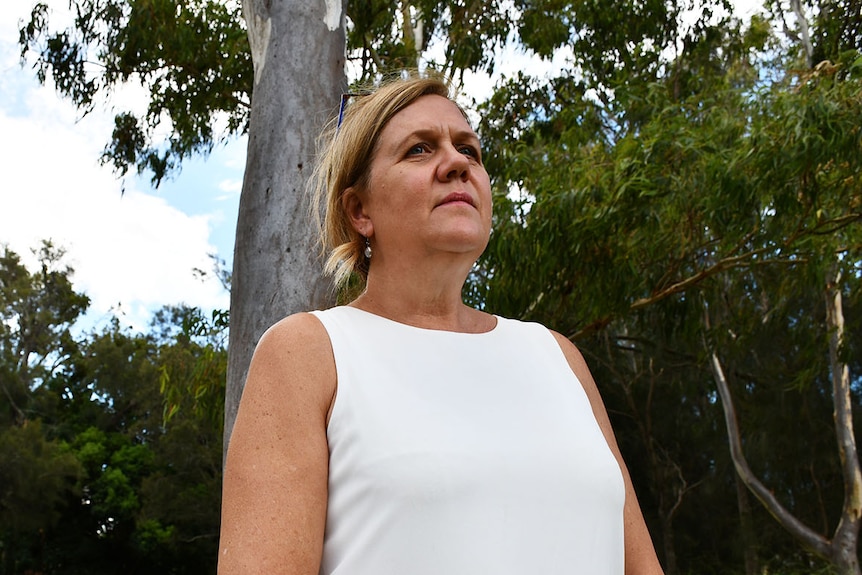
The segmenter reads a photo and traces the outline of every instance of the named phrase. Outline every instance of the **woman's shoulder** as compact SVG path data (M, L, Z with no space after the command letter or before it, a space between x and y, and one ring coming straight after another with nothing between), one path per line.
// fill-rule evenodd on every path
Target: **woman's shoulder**
M494 315L498 325L502 325L523 337L531 337L546 342L553 338L562 347L572 343L564 336L543 324L532 320L516 319L498 315Z
M283 406L302 404L327 412L334 393L336 373L332 351L326 331L318 319L311 313L298 313L284 318L273 325L264 333L257 345L251 363L242 400L251 391L251 397L266 398L259 404L266 409L272 409L272 405Z
M498 324L503 324L511 333L516 334L519 339L525 338L542 346L550 345L560 350L567 361L580 375L586 367L585 360L576 345L565 335L538 322L507 318L497 315Z
M262 336L258 345L273 346L279 346L286 343L298 343L309 342L313 343L317 340L326 340L326 330L318 317L313 312L300 312L285 317L278 321L267 329Z
M326 330L320 320L313 313L303 312L290 315L280 320L267 329L261 337L255 349L253 363L263 363L272 369L299 368L309 365L318 365L332 356L331 348Z

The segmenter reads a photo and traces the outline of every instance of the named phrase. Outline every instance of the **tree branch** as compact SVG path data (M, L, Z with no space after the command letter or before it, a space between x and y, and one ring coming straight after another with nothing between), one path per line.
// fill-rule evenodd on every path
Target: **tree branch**
M844 330L843 301L841 287L841 273L834 263L827 281L827 288L825 294L827 327L829 331L829 355L832 378L833 410L834 423L844 482L844 499L841 516L834 538L837 544L855 555L857 546L862 514L862 473L855 438L850 390L850 379L848 365L840 359L840 353L844 343Z
M731 456L737 473L748 488L783 528L818 555L830 561L832 557L830 541L810 528L799 520L784 507L775 496L756 476L751 469L744 455L737 417L733 403L732 396L720 361L714 349L704 338L704 344L709 353L710 365L723 408ZM709 313L704 303L704 313L706 329L709 330Z
M799 40L802 45L807 68L811 68L813 64L813 45L810 38L808 23L800 0L790 0L790 4L797 20L797 27L799 31Z

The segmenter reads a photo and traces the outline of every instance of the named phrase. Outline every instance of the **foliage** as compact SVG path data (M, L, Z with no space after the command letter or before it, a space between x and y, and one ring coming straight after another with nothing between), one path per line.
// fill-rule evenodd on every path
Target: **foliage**
M843 58L849 52L862 51L862 4L857 0L815 0L808 2L785 2L781 0L768 0L765 4L772 16L781 21L783 30L794 43L793 56L800 59L806 56L806 51L810 50L810 59L811 65L824 61L836 61ZM811 46L804 45L806 36Z
M132 167L151 174L155 185L178 168L187 155L209 152L214 144L247 131L253 88L252 64L240 0L180 2L176 0L74 0L69 3L72 19L67 27L49 2L38 2L19 32L22 63L32 62L40 82L52 81L58 92L85 114L128 84L140 86L147 94L147 111L123 110L116 114L112 138L103 151L102 161L123 175ZM367 84L382 74L419 66L420 59L454 77L469 71L494 71L496 51L512 39L519 41L526 51L548 59L560 48L569 47L575 55L573 65L594 85L606 87L598 94L610 105L615 88L654 77L663 64L660 55L680 39L679 20L683 7L676 2L615 0L611 3L519 0L515 2L467 0L418 0L414 1L352 0L346 4L348 53L354 79ZM690 9L701 13L701 23L709 19L722 0L699 0ZM643 70L639 77L631 77L631 70Z
M208 318L198 308L166 307L156 314L153 325L166 325L181 329L171 333L161 332L160 339L172 342L160 372L160 390L165 400L164 420L167 424L188 400L192 397L191 407L196 415L206 417L216 426L224 420L224 407L225 379L218 377L226 372L226 343L229 314L223 310L213 310Z
M347 41L350 58L358 67L356 77L361 82L373 80L377 74L417 67L420 55L425 55L434 43L443 46L443 57L438 61L432 61L431 66L452 72L462 72L466 70L490 70L494 68L493 48L504 43L512 26L513 11L500 0L485 2L474 0L422 0L414 1L352 0L347 3L348 32Z
M68 26L56 25L64 17L54 13L53 4L39 1L18 33L22 63L32 61L40 82L52 81L58 92L85 114L127 85L137 85L147 93L147 111L123 110L116 114L112 137L101 158L121 176L134 167L138 173L151 173L154 186L174 171L189 154L207 154L215 144L247 131L253 88L253 69L240 1L116 0L74 0L69 3L73 19ZM432 65L457 71L493 68L492 47L503 44L512 24L500 1L482 2L475 0L400 2L396 11L392 3L378 0L355 0L347 3L349 58L358 64L357 78L367 82L379 74L417 66L419 56L435 41L445 45L443 61Z
M191 384L210 387L214 405L223 399L225 352L223 345L207 348L201 337L211 342L224 341L225 321L216 322L205 335L200 329L184 337L188 319L202 317L197 309L167 308L156 315L150 334L131 334L115 320L101 331L86 334L72 328L89 301L71 288L71 269L62 265L62 252L45 245L42 250L42 273L29 273L16 254L7 249L0 265L4 335L0 343L0 370L5 393L0 399L4 416L0 422L0 549L0 573L38 572L43 573L211 573L215 569L221 476L222 420L195 407L195 398L176 394L170 400L182 406L167 423L162 420L167 399L160 393L162 373L173 373L173 385L182 390ZM192 373L188 366L209 364L209 369ZM24 362L20 350L29 350Z
M4 525L4 531L35 533L42 527L55 525L59 518L59 511L68 493L76 493L75 484L81 466L66 444L46 439L39 420L20 427L7 427L0 436L0 458L4 463L0 473L0 524Z
M251 59L238 1L225 2L157 0L81 0L70 3L74 20L71 25L59 31L52 28L52 10L47 3L39 3L33 8L29 22L19 30L22 60L35 51L37 76L43 83L50 77L59 93L70 100L84 113L91 111L104 96L127 83L138 84L147 91L149 104L146 111L126 110L117 114L112 138L101 159L122 175L134 165L139 173L149 171L156 185L189 154L207 153L216 141L245 130L252 87ZM155 132L166 124L170 135L166 142L160 142Z
M0 411L0 423L15 422L20 425L30 416L27 405L34 393L38 393L38 386L52 378L60 363L77 349L70 332L71 324L89 304L89 298L73 291L68 276L72 270L62 265L63 251L46 242L42 244L37 253L40 270L34 274L28 271L17 254L5 247L0 262L0 337L0 384L5 404Z

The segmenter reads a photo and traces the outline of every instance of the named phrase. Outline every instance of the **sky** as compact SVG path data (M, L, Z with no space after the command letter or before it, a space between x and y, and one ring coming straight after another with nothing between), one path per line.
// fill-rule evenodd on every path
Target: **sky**
M186 304L208 310L229 308L229 295L212 273L202 277L196 270L212 271L214 258L231 266L236 219L245 160L246 139L240 137L216 149L208 157L185 160L180 173L154 190L147 177L127 177L122 181L98 160L105 143L109 141L114 111L105 104L83 118L70 102L61 99L51 86L40 86L32 68L20 65L17 30L37 0L4 0L0 5L0 222L0 244L19 254L32 270L36 260L32 253L45 239L66 250L66 262L75 270L72 279L75 289L91 297L91 306L84 323L93 330L105 326L114 315L134 330L146 331L152 313L164 305ZM510 74L521 68L537 74L537 66L551 69L561 62L537 64L510 50L499 73ZM468 95L479 100L490 92L491 80L476 76L469 80ZM142 101L141 95L129 90L111 101L121 110L123 105ZM749 6L751 0L739 0Z
M210 156L185 162L180 175L153 190L148 178L130 177L121 182L108 166L100 166L98 159L111 133L113 113L105 106L82 118L70 103L60 99L51 86L39 86L33 68L20 66L17 26L28 14L36 0L3 0L0 10L0 170L0 243L18 254L31 266L36 261L32 253L45 239L66 250L68 264L74 269L73 286L92 299L86 322L97 329L114 315L136 330L146 330L152 312L164 305L188 304L207 309L228 309L229 295L212 273L202 279L195 269L212 271L213 256L231 264L234 232L245 159L245 141L238 139L213 151ZM135 99L134 93L119 98Z

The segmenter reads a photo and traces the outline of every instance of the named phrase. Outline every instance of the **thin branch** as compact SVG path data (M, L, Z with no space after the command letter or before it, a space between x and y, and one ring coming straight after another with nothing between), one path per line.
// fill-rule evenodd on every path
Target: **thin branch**
M704 338L704 345L709 353L710 365L723 408L731 456L738 475L749 489L781 526L817 554L827 560L831 559L831 542L823 536L817 533L799 520L782 505L771 490L764 485L751 470L743 451L738 422L731 394L723 368L715 350ZM704 314L706 329L709 330L709 313L704 303Z
M631 304L630 309L634 310L642 308L680 292L701 281L724 270L744 266L747 260L767 251L765 247L744 254L723 259L691 276L647 297L638 299Z
M832 375L833 413L836 435L844 482L844 499L842 513L835 535L836 541L857 548L862 510L862 472L855 440L853 421L853 407L850 392L849 366L840 359L840 351L844 344L844 325L841 277L837 264L833 264L825 293L827 326L829 330L829 351L830 367Z

